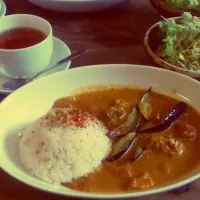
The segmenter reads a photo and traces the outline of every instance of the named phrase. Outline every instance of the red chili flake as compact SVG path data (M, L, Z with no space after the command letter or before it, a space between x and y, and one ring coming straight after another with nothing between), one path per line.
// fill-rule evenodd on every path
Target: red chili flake
M66 127L71 126L75 126L81 128L86 128L88 122L91 121L95 122L96 124L96 119L86 112L76 109L60 109L48 114L43 119L45 120L41 123L45 126L50 126L50 125L54 127L56 126L57 127L61 125L62 127L63 125Z

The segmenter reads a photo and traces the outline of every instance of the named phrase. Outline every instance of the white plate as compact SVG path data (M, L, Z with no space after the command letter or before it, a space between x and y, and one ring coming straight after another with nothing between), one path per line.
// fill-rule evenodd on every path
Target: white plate
M6 6L3 0L0 0L0 17L4 16L6 13Z
M125 0L27 0L30 2L42 8L43 8L54 11L69 12L78 12L76 13L85 12L91 12L103 10L114 6L120 3Z
M186 76L177 73L162 69L144 66L116 64L114 65L106 65L81 67L53 74L42 78L36 81L32 82L17 90L7 97L0 105L0 120L1 124L0 129L0 167L12 176L30 186L53 193L76 197L85 197L85 199L94 198L104 199L113 198L120 199L128 197L137 197L167 191L182 186L200 178L200 167L194 173L190 174L184 179L178 181L174 184L146 191L139 191L131 193L115 194L91 194L74 191L61 186L48 184L34 178L25 171L19 160L17 147L18 137L15 133L17 127L19 127L45 114L50 108L55 100L62 97L70 94L70 92L80 87L107 84L126 84L135 86L139 86L146 89L153 85L153 90L179 99L188 101L191 104L200 112L200 93L200 82L194 80ZM178 92L174 94L174 88Z
M52 67L53 63L54 64L65 57L66 57L71 54L70 50L66 44L59 39L55 37L53 39L54 44L53 42L54 47L52 56L49 64L48 67ZM5 76L2 69L0 69L0 93L10 94L10 93L14 91L10 90L7 90L2 87L2 84L7 81L9 80L9 78ZM49 72L42 74L40 77L48 75L52 73L54 73L63 70L68 69L71 63L71 61L66 63L65 63L54 69L49 71Z

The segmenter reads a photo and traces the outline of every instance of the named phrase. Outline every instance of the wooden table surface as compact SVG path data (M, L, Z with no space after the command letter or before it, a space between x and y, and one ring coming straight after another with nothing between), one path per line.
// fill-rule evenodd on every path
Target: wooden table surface
M148 0L129 0L114 8L101 12L86 14L71 14L51 12L37 7L24 0L4 0L7 6L7 14L26 13L40 16L48 20L52 24L54 35L65 42L69 46L71 50L84 49L88 49L88 52L71 63L73 67L75 67L93 64L118 63L152 65L154 65L145 54L143 48L143 36L148 27L160 19L159 15L151 6ZM36 190L17 181L5 173L0 168L0 200L21 200L25 199L30 200L42 200L46 199L51 200L55 199L58 200L70 200L73 198L66 198L49 194ZM156 199L159 197L155 197L152 199Z
M73 62L73 67L74 67L92 64L117 63L128 63L152 65L151 61L145 55L142 44L143 36L148 27L159 20L159 15L149 4L148 0L134 0L126 1L119 6L109 10L101 12L89 14L74 14L56 13L39 8L24 0L5 0L7 7L7 14L26 13L40 16L48 20L52 24L54 35L65 42L70 48L72 50L83 48L88 49L88 53Z

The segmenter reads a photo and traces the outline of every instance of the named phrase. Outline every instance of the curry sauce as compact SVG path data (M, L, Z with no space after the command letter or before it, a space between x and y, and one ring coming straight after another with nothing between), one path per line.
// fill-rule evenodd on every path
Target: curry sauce
M198 167L200 163L200 158L198 154L200 143L200 115L195 109L190 106L188 106L183 115L169 128L158 133L142 133L138 134L138 140L141 145L145 147L145 151L141 158L133 162L134 144L124 156L112 162L104 161L99 169L85 177L79 178L70 183L63 184L71 189L88 192L109 193L136 191L158 187L179 180ZM60 99L55 102L54 107L74 107L86 111L96 117L104 123L108 130L112 130L124 121L134 105L139 102L144 91L142 90L131 88L116 88L114 89L107 89L99 91L94 91ZM149 120L156 124L168 114L170 110L178 101L170 97L156 93L152 93L152 113Z

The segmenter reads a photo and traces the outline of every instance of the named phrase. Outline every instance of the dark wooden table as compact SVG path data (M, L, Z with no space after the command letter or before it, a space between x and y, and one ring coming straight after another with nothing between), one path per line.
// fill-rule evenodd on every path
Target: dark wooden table
M86 14L76 14L56 13L41 9L31 4L24 0L4 0L7 6L7 14L26 13L40 16L48 20L53 26L54 35L65 42L69 46L71 50L83 49L88 49L88 53L84 55L72 62L72 66L75 67L93 64L118 63L154 65L145 54L143 48L143 36L148 27L160 19L158 13L152 8L147 0L134 0L126 1L119 6L102 12ZM17 181L5 173L0 168L0 200L42 200L46 199L51 200L72 200L72 198L66 198L54 195L52 195L36 190ZM150 198L153 200L161 198L165 200L165 196L156 196L143 198L147 200ZM197 196L193 196L195 200L197 200Z

